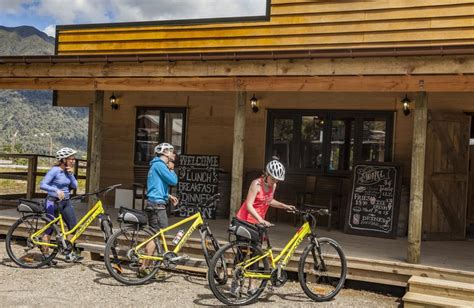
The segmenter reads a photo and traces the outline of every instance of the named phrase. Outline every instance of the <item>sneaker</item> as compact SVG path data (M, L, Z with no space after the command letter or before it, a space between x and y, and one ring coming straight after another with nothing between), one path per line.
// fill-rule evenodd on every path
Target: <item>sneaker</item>
M51 260L47 263L46 264L46 265L51 266L55 266L57 265L57 261L53 259ZM47 255L42 255L42 257L41 257L43 261L49 258L51 256Z
M114 268L116 272L120 274L124 273L123 272L123 269L120 264L118 264L114 263L112 266L113 270Z
M151 269L147 268L140 268L137 274L137 276L140 278L144 278L151 274Z
M84 259L83 257L79 255L74 252L71 252L65 256L65 261L69 263L73 263L71 262L77 263L83 260Z

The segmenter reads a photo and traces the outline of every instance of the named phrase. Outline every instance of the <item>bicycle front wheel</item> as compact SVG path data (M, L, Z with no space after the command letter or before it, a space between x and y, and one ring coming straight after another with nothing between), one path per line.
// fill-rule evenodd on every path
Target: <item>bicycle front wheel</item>
M201 243L205 259L208 266L209 267L211 263L212 258L213 258L220 247L218 242L213 235L209 230L206 229L201 232ZM226 263L222 255L220 262L217 263L215 268L214 277L217 281L217 283L221 284L225 284L227 280L227 270Z
M57 230L57 226L53 224L53 226L38 236L34 241L43 242L48 242L55 245L55 247L49 247L45 245L41 245L33 243L32 235L37 232L51 221L42 215L27 215L17 220L10 228L6 237L6 247L7 253L11 260L21 267L26 268L38 268L47 264L55 257L58 252L58 248L56 244Z
M320 238L308 245L303 252L300 258L298 272L298 276L300 284L306 295L315 301L319 302L328 301L335 297L342 288L346 279L347 269L346 259L343 251L339 244L334 240L327 238Z
M227 305L244 305L254 303L264 290L268 281L268 278L256 277L260 275L270 275L268 258L264 258L245 269L243 263L255 257L263 254L261 248L256 245L245 242L231 242L221 247L216 253L211 262L207 276L210 287L214 295L223 303ZM225 274L218 270L221 266L222 259L226 264L226 274L230 279L226 279L224 283L220 283L218 278L217 280L214 275L216 273ZM244 273L248 273L253 274L255 278L250 278L244 277Z
M146 260L138 256L135 249L138 245L151 237L156 233L147 228L139 229L132 227L128 227L117 231L111 236L107 242L104 254L104 259L106 267L111 276L121 283L128 285L137 285L145 283L152 279L158 271L162 261ZM159 240L156 239L138 250L138 254L156 257L162 255L162 248Z

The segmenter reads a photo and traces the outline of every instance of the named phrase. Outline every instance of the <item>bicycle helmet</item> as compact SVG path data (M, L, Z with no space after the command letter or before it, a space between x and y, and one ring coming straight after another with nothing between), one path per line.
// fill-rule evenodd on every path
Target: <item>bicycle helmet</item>
M171 144L167 143L162 143L158 145L157 145L154 150L155 154L164 154L165 151L171 151L171 153L174 149L174 148Z
M56 159L59 160L67 158L77 153L78 152L70 148L66 147L64 148L62 148L56 152Z
M284 181L285 177L285 169L282 163L277 160L271 160L266 166L266 172L275 179L279 181Z

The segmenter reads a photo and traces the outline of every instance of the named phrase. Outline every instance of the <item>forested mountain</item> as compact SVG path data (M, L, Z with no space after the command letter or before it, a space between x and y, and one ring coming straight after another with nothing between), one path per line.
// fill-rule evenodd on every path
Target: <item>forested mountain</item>
M48 154L52 143L53 154L58 148L66 146L80 150L81 157L85 155L87 146L88 108L64 108L52 106L52 91L26 91L4 90L0 92L0 152L11 152L14 147L14 152ZM54 53L54 39L33 27L26 26L10 28L0 26L0 56L19 55L45 55Z

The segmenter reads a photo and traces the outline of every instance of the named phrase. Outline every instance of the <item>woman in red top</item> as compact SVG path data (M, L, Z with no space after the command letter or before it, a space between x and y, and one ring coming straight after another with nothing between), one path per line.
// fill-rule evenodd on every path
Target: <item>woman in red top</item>
M237 218L244 221L254 224L262 224L266 226L271 226L271 223L265 220L265 217L269 206L284 209L288 211L294 211L295 207L292 205L288 205L273 199L274 192L279 181L283 181L285 177L285 167L277 160L271 160L266 166L266 170L263 176L252 181L247 197L237 214Z

